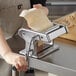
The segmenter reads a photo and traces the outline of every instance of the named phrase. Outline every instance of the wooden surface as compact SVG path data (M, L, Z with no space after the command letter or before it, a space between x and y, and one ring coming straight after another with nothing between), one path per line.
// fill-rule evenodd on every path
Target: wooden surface
M60 37L63 38L71 40L76 41L76 26L75 26L68 28L68 34L65 34Z
M74 13L71 13L62 17L55 20L54 21L54 22L65 25L68 27L68 34L65 34L59 37L71 40L76 41L76 12L72 12Z
M74 46L76 47L76 41L70 40L64 38L58 37L60 38L56 38L55 41L56 42L60 42L60 43L69 45Z

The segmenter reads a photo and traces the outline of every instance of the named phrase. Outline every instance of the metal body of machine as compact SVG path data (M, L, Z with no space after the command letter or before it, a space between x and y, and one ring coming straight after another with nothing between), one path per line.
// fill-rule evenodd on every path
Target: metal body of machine
M54 24L53 26L46 31L42 33L36 32L28 29L24 29L24 28L19 29L18 33L20 37L24 39L26 43L25 45L25 49L21 51L20 50L20 54L25 55L25 58L26 56L29 64L28 67L29 69L32 68L40 70L47 72L56 74L60 76L66 76L67 75L71 76L73 74L75 76L76 74L76 72L70 69L66 68L65 68L61 66L56 65L42 60L42 58L46 57L48 54L51 54L57 51L59 48L58 46L54 44L54 39L65 33L67 33L67 28L64 26L60 24ZM37 50L38 52L37 45L37 41L39 41L39 40L44 42L45 45L44 46L41 51L41 52L38 53ZM16 76L16 72L17 71L13 70L12 75L15 76ZM64 75L63 74L64 72Z

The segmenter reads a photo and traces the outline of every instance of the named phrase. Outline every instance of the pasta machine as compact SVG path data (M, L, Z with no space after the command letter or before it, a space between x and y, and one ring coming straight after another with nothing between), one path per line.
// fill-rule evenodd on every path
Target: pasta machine
M54 39L60 36L65 33L67 33L67 27L61 24L58 24L54 23L53 26L45 31L41 32L34 31L29 29L21 28L18 30L18 33L21 38L24 39L25 43L25 47L21 52L20 50L20 54L24 55L27 59L28 63L28 69L32 68L40 70L51 73L55 74L59 76L74 76L76 75L76 71L75 71L71 69L66 68L52 63L50 63L46 61L45 61L41 59L45 57L49 55L47 54L51 54L55 52L59 49L59 46L55 44L54 43ZM42 41L43 42L43 46L42 49L40 49L39 53L38 50L38 46L37 48L38 44L38 41ZM16 70L13 70L12 75L15 76L16 76ZM22 74L20 75L22 76Z
M21 51L20 50L20 54L25 54L23 55L27 54L27 56L36 57L37 58L41 58L49 54L50 53L55 52L53 51L57 51L55 50L59 48L58 46L54 44L54 39L65 33L67 33L67 28L64 26L60 24L53 24L53 26L45 31L41 32L43 33L35 31L34 31L27 29L23 28L19 29L18 33L20 37L24 39L26 44L25 45L25 49ZM43 43L42 49L38 50L38 41L42 41ZM47 52L46 49L48 49L51 48L50 52L49 49Z

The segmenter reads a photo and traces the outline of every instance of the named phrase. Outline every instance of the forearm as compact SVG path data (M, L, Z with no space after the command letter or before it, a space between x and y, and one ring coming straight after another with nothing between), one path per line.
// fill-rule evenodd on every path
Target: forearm
M6 41L3 35L1 28L0 29L0 54L2 57L6 56L4 55L8 53L11 52L11 50Z

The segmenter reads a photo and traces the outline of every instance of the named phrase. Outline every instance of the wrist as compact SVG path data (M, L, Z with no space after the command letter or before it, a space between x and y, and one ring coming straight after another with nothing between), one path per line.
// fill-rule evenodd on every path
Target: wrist
M7 51L9 52L6 52L1 55L3 57L1 58L5 58L4 59L12 53L12 51Z

